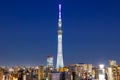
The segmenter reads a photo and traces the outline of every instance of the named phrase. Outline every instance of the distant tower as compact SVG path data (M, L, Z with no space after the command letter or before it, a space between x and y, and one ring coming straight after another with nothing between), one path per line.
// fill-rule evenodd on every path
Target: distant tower
M53 67L53 56L48 56L47 59L47 67Z
M62 24L61 11L61 4L59 4L59 13L58 26L58 48L57 59L57 63L56 67L57 69L60 68L64 67L63 58L62 45L62 32L63 34L62 28Z

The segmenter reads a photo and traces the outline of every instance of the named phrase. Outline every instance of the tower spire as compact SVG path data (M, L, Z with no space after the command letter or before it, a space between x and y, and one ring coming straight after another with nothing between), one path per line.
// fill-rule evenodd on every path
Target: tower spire
M61 19L61 4L59 4L59 19Z
M58 23L58 27L60 30L62 26L62 22L61 13L61 4L59 4L59 16Z

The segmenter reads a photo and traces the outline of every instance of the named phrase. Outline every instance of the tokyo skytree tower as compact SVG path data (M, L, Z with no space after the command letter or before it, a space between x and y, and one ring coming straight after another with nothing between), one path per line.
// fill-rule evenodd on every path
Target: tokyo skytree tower
M58 69L64 67L63 58L62 44L62 32L63 34L62 28L62 24L61 11L61 4L59 4L59 13L58 26L58 48L57 59L57 63L56 68Z

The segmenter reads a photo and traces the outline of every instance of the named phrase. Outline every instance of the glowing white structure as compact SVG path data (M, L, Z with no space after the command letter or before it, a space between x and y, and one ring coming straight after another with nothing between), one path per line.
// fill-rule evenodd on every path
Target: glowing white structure
M62 28L62 24L61 11L61 4L59 4L59 13L58 26L58 48L57 59L57 63L56 67L57 69L60 68L64 67L63 58L62 45L62 31L63 33Z
M104 64L100 64L99 67L99 80L105 80L105 73Z
M112 68L111 67L108 67L108 80L115 80L113 79L113 75Z

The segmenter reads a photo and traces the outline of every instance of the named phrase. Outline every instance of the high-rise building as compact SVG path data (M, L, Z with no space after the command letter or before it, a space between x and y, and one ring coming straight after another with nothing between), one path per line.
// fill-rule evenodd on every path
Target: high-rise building
M47 67L53 67L53 56L48 56L47 59Z
M45 70L44 66L39 66L38 69L38 80L42 80L45 79L45 74L44 70Z
M105 69L103 64L100 64L99 67L99 80L105 80Z
M61 11L61 4L59 4L59 13L58 26L58 48L57 59L57 63L56 68L58 69L64 67L63 58L62 44L62 32L63 34L62 28L62 24Z
M113 75L112 68L110 67L108 67L108 80L113 80Z
M110 67L115 66L116 66L116 60L109 60L109 65Z

